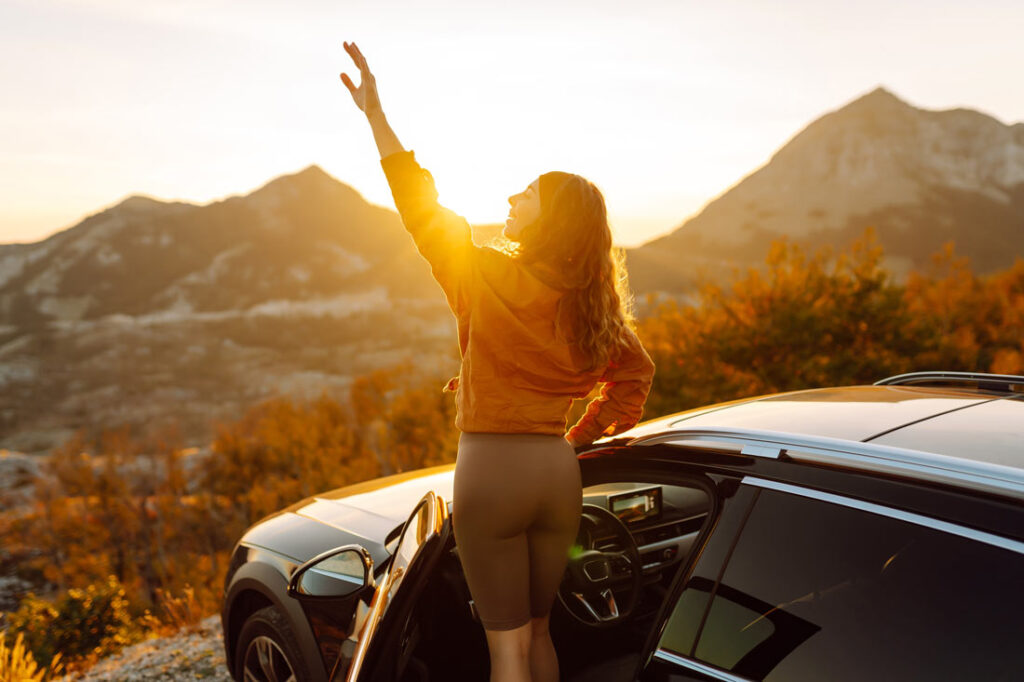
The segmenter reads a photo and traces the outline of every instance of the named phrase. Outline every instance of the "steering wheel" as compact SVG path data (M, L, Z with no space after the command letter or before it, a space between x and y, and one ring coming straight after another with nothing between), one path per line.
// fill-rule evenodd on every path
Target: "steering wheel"
M584 504L576 545L570 556L567 568L557 593L558 599L574 619L589 627L608 627L626 620L631 614L638 600L642 576L642 567L635 539L622 521L607 509L591 504ZM594 546L594 538L607 535L608 530L614 534L615 544L611 549L598 550Z

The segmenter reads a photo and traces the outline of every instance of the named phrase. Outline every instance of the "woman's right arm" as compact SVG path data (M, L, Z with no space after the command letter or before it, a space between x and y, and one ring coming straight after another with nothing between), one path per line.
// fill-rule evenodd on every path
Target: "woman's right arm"
M395 153L382 159L381 164L390 186L396 207L406 229L411 235L420 254L429 264L434 278L441 285L451 310L459 316L469 309L469 299L478 248L473 242L470 225L466 219L438 203L438 194L431 174L420 166L411 150Z
M341 74L341 79L352 95L354 101L367 118L380 154L382 168L386 176L398 211L407 230L413 238L419 252L429 262L434 278L439 282L453 311L457 316L468 307L468 292L471 263L474 249L469 221L437 203L438 195L432 176L416 162L413 152L404 149L384 116L377 92L375 80L362 54L354 43L345 43L345 48L359 68L362 81L357 89L345 72Z
M652 385L655 367L653 362L642 346L636 334L630 330L627 344L609 366L601 378L602 385L599 396L591 401L582 417L566 434L566 439L576 447L589 444L598 438L617 434L636 426L643 413L643 407Z

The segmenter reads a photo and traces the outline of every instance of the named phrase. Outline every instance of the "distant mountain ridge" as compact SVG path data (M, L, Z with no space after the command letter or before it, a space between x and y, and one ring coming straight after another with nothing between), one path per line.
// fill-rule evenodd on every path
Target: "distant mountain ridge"
M441 292L394 211L368 203L354 190L313 165L301 171L274 179L253 192L201 205L132 196L38 243L0 246L0 448L39 453L57 445L78 428L94 434L98 429L126 424L149 430L176 420L187 441L200 446L210 436L212 419L235 419L256 400L279 393L311 397L325 391L341 398L355 375L413 360L434 371L457 371L453 321Z
M279 177L246 196L236 196L201 206L134 196L36 244L10 245L0 251L0 324L31 328L52 320L87 320L113 314L140 315L168 309L180 314L244 309L273 300L298 301L379 290L393 295L421 297L433 294L428 267L420 259L394 211L367 203L355 190L329 176L316 165L294 174Z
M734 266L760 265L771 241L782 236L813 246L847 244L868 226L875 226L890 268L898 275L921 265L946 241L955 240L958 254L969 256L976 271L986 272L1010 266L1015 256L1024 255L1024 123L1006 125L988 115L968 109L933 111L917 109L881 87L814 121L778 150L766 164L747 176L669 234L629 251L630 276L636 290L681 291L692 286L695 274L702 269L713 279Z
M1024 252L1024 122L1008 126L985 114L967 109L931 111L915 108L883 88L878 88L812 122L781 147L770 159L669 234L627 251L631 282L636 291L687 292L699 272L720 278L734 266L760 265L771 241L783 236L811 245L844 245L873 225L886 252L888 265L897 275L926 264L928 257L950 239L980 273L1003 268ZM245 309L274 301L298 301L370 294L438 299L437 288L393 210L366 202L358 192L314 166L277 178L250 193L201 206L134 196L38 243L0 245L0 325L35 326L54 320L92 319L113 314L142 315L163 311L184 314ZM500 231L500 224L474 228L486 239Z

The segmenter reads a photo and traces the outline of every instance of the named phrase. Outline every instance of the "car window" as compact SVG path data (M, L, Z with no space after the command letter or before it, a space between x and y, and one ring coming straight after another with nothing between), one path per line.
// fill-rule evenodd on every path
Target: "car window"
M434 530L432 523L432 502L423 501L418 506L403 530L389 570L389 601L397 591L418 555L427 535Z
M1024 657L1016 653L1024 635L1024 559L1014 551L894 518L775 490L761 490L732 550L720 579L695 575L676 603L658 647L752 679L779 680L808 679L851 680L878 679L1020 679L1024 673Z

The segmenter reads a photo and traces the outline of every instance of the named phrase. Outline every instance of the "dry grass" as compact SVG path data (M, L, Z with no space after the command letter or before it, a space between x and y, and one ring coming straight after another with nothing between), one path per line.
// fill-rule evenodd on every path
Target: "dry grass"
M160 620L168 632L176 632L183 629L193 630L205 616L204 609L192 586L188 585L177 595L173 595L158 587L156 591L159 601L159 605L161 612Z
M41 669L30 652L25 646L23 639L23 634L19 631L12 646L8 647L6 639L0 635L0 682L43 682L52 680L61 675L63 666L60 661L60 654L55 655L47 669Z

